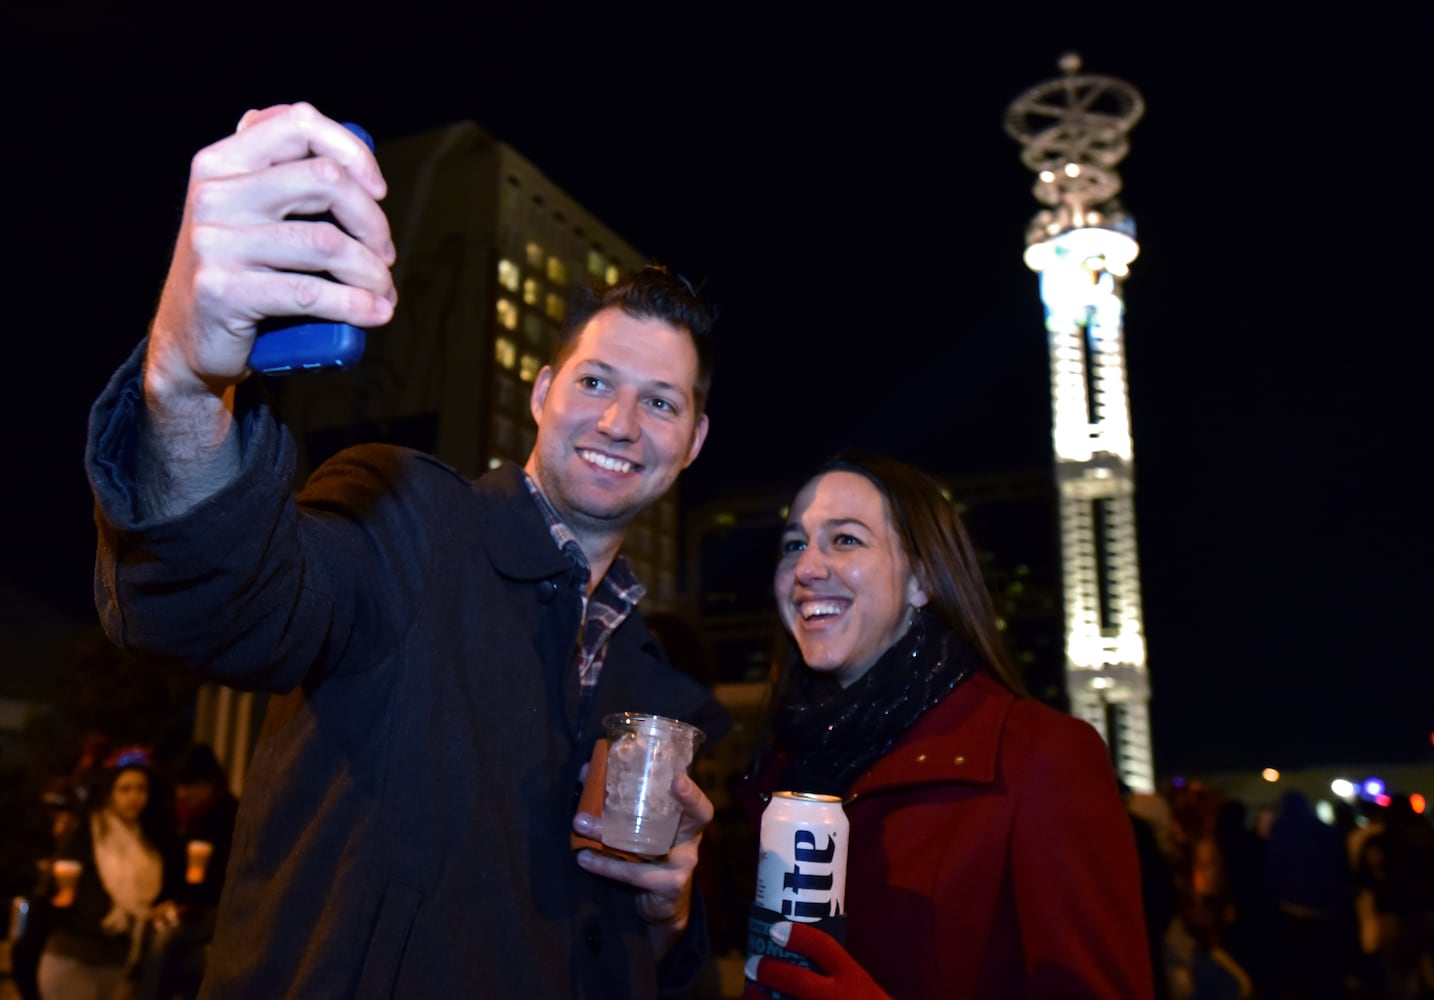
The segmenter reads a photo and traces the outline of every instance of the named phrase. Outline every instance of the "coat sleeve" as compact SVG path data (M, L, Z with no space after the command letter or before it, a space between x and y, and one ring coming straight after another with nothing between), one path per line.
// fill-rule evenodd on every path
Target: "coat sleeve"
M1105 745L1094 729L1084 722L1065 717L1031 741L1019 785L1011 851L1012 883L1032 998L1100 998L1104 1000L1149 1000L1153 991L1134 837Z
M243 449L241 474L212 497L173 519L148 519L136 503L135 456L143 406L138 353L119 371L92 410L87 462L99 532L94 597L109 638L135 655L204 673L232 687L283 692L324 673L358 671L378 661L422 585L423 539L403 535L423 503L422 488L404 490L405 459L397 449L372 449L326 464L297 503L291 491L296 462L295 444L269 405L250 386L238 416Z

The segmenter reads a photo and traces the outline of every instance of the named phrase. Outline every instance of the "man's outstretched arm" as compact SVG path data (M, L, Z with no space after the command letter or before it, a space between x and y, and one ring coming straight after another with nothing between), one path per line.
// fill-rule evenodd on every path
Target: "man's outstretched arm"
M144 421L136 470L139 502L146 514L161 518L180 514L218 491L238 473L240 455L234 416L235 387L250 375L248 359L260 321L270 317L307 315L369 328L387 323L397 299L390 271L395 255L387 220L378 203L387 189L373 154L359 137L305 103L246 112L234 134L200 151L193 159L180 232L150 334L144 370ZM331 212L340 225L289 218ZM318 276L320 271L334 275L334 282Z

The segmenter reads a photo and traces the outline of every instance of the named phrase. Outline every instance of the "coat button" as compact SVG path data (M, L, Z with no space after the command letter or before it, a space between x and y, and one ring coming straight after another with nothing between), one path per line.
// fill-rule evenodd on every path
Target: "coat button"
M591 954L596 955L601 953L603 946L603 935L601 925L596 921L591 921L586 927L584 933L584 943Z
M964 755L958 755L954 757L953 763L957 765L962 765L965 761Z
M550 580L544 580L539 583L537 588L538 600L543 604L551 604L557 595L558 588L557 584Z

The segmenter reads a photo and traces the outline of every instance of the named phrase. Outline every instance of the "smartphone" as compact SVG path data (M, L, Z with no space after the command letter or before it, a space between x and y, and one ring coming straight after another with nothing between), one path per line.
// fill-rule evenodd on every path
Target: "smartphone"
M349 324L306 317L284 317L267 320L261 324L249 357L249 367L255 371L267 374L284 374L308 370L350 367L362 359L366 341L365 331ZM356 123L344 122L344 126L362 139L372 151L375 143L368 132ZM319 218L333 223L332 215L324 215Z
M265 374L279 374L325 368L347 368L361 360L366 344L366 332L350 324L299 317L274 325L263 323L255 340L249 359L249 368Z

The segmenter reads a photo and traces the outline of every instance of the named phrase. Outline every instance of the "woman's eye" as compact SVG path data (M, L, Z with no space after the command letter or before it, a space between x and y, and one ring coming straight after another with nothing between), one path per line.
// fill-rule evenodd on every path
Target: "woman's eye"
M784 554L788 554L802 551L805 547L805 541L801 539L787 539L782 542L781 551Z
M853 535L844 533L836 535L832 541L839 546L848 546L861 545L862 543L860 539Z

